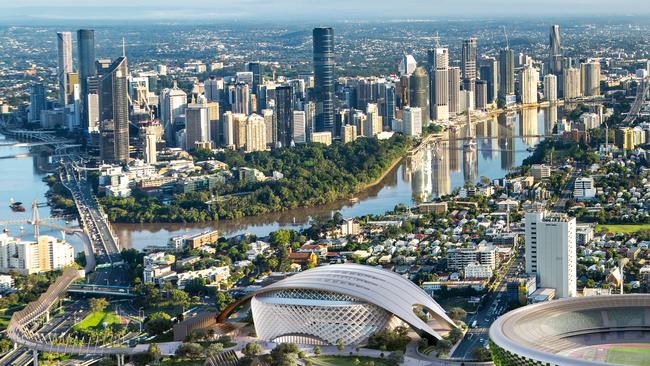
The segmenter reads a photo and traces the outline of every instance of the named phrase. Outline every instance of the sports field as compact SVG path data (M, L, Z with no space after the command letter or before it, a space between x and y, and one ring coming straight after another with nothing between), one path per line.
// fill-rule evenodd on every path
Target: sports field
M621 365L640 366L650 365L650 344L605 344L585 347L573 351L568 354L569 357L573 357L591 361L604 362Z

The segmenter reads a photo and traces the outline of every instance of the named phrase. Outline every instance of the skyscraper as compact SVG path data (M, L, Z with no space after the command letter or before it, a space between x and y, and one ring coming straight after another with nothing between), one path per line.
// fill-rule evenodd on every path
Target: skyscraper
M68 96L70 95L67 77L68 74L73 72L72 57L72 36L71 32L57 32L57 39L58 61L57 73L57 77L59 88L59 103L62 107L68 104Z
M262 85L263 83L264 67L260 62L249 62L247 65L247 69L248 71L253 73L253 91L257 91L258 86Z
M544 88L544 97L546 101L553 102L557 102L557 76L552 74L545 75L543 80Z
M522 104L534 104L538 102L537 93L537 88L539 80L539 73L533 66L527 65L521 69L520 74L520 100Z
M500 51L499 68L499 95L501 99L505 99L506 97L514 94L515 90L515 76L514 57L514 53L511 49L507 48Z
M563 73L562 79L563 85L563 98L566 100L574 99L582 95L581 88L581 83L580 70L576 68L564 68Z
M301 144L307 142L306 137L306 115L305 111L293 111L292 118L292 139L295 144Z
M420 136L422 132L423 122L422 112L421 108L417 107L405 107L403 113L403 131L405 135L410 136Z
M112 158L117 162L128 162L129 158L129 117L128 94L128 70L127 59L124 55L116 59L109 67L103 75L100 81L99 89L100 121L103 123L112 124L113 130L113 151Z
M591 61L591 60L580 65L581 85L582 96L596 96L600 95L600 63L597 61Z
M87 130L89 122L88 109L88 78L96 74L96 70L95 61L96 57L95 52L95 43L94 30L86 29L79 29L77 33L78 61L79 62L78 69L81 94L81 121L82 129Z
M180 115L184 113L187 106L187 94L182 90L178 88L176 82L174 82L173 87L164 89L161 94L160 101L160 118L164 129L165 137L168 146L174 146L174 136L175 132L174 125L175 121Z
M449 91L449 114L452 115L459 113L460 103L460 68L456 67L449 67L448 71Z
M562 70L562 56L560 38L560 25L552 25L550 28L549 53L549 72L555 75L561 74Z
M245 150L246 152L261 151L265 150L267 145L266 142L266 128L265 124L264 117L256 114L251 114L253 115L248 116L246 123L246 139Z
M185 134L186 140L185 147L189 150L196 148L197 143L202 146L205 142L210 142L212 138L211 136L210 119L208 106L204 96L195 103L188 104L186 112L186 121Z
M423 124L426 125L429 120L429 98L429 82L427 73L423 66L418 66L410 77L410 90L409 101L411 107L419 107L422 112L422 116Z
M334 68L335 64L334 57L334 36L332 28L315 28L313 31L313 55L314 77L314 91L316 103L316 122L315 131L319 132L324 131L328 131L333 132L334 124Z
M525 247L526 273L537 275L540 287L548 287L556 289L556 296L560 298L576 296L576 219L562 214L546 213L540 207L536 207L525 215Z
M291 86L283 86L277 87L275 91L275 109L277 133L277 143L283 147L289 146L292 138L293 100L293 91Z
M30 86L30 106L28 118L29 122L36 122L40 121L41 117L41 113L46 107L46 96L45 87L43 83L35 83Z
M157 150L156 152L157 136L152 132L148 132L145 134L144 149L144 159L145 163L151 164L155 164L157 161Z
M499 70L498 61L493 58L485 58L480 61L480 79L481 79L487 82L487 103L493 103L497 99L498 93L498 74Z
M477 39L473 37L469 39L463 40L462 51L462 58L461 62L462 72L462 79L477 79Z
M478 110L486 110L488 102L487 94L488 90L487 86L487 82L483 80L477 80L475 86L475 108Z
M449 81L448 62L449 56L447 48L440 47L437 43L435 48L428 51L428 60L430 68L429 72L430 76L430 116L432 120L442 121L449 118Z

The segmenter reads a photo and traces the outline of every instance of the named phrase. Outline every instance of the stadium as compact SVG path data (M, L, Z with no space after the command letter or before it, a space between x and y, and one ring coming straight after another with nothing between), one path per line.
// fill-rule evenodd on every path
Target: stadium
M257 336L267 341L317 345L331 345L341 341L347 345L361 345L374 333L401 325L407 325L422 335L440 339L440 332L446 332L455 327L454 323L446 314L443 308L421 289L410 281L392 272L369 266L350 264L341 264L320 267L296 274L261 289L238 303L250 299L253 318Z
M507 313L495 321L489 329L490 347L495 364L504 366L517 365L566 365L585 366L618 364L623 365L650 365L650 295L630 294L572 298L562 299L526 306Z

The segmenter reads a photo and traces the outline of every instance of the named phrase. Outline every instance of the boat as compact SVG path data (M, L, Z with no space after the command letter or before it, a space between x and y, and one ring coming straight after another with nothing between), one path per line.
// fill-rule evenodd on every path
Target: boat
M25 208L22 206L22 202L11 202L10 205L11 210L15 212L25 212Z

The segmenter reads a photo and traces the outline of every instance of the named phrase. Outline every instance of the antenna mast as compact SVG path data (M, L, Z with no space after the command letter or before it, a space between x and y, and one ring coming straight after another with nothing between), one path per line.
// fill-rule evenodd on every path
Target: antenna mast
M503 27L503 30L505 38L506 44L506 48L504 49L508 50L509 48L509 43L507 34L505 24Z

